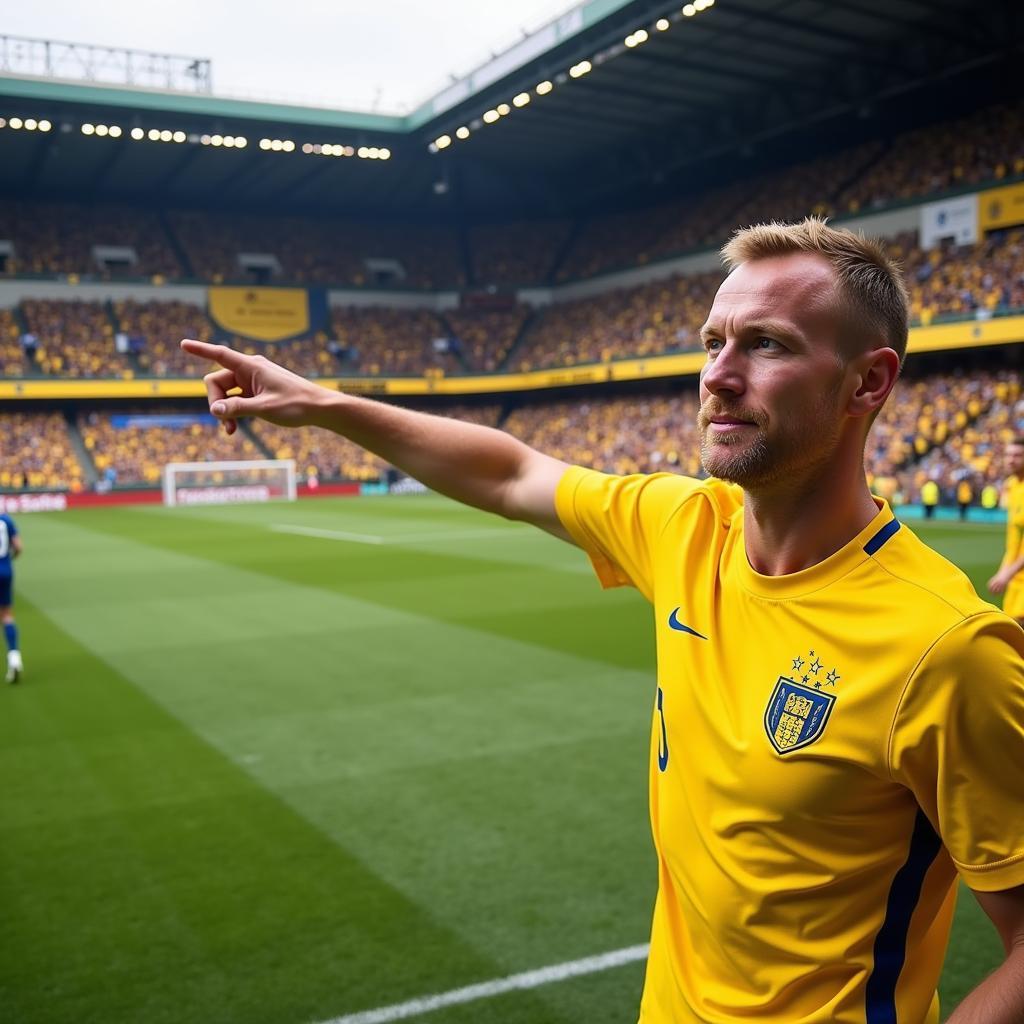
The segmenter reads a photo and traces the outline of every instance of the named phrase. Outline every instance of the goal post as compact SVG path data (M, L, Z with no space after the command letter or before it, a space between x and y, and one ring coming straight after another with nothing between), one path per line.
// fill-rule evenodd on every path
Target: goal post
M274 460L215 461L165 464L163 472L163 501L165 506L220 504L239 502L261 502L273 500L296 500L297 494L295 460Z

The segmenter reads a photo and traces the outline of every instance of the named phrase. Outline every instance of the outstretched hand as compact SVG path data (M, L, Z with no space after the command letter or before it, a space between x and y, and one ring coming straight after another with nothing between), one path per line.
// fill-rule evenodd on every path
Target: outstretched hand
M190 354L218 363L221 368L204 376L211 413L221 421L229 435L236 431L238 418L253 416L281 426L299 426L312 423L314 410L322 399L326 390L262 356L246 355L226 346L186 339L181 342L181 348Z

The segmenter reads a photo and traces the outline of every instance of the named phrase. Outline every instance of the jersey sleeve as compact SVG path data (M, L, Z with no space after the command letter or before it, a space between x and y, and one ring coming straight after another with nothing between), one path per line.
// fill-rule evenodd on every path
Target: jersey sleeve
M896 715L890 741L890 765L894 778L910 788L941 838L964 881L976 891L1000 891L1024 884L1024 631L1009 618L996 612L983 612L961 622L946 633L929 650L908 683Z
M572 466L563 476L556 493L556 506L559 518L574 540L589 556L599 581L606 588L627 585L635 586L651 601L653 594L653 574L652 561L657 541L669 520L702 485L698 480L669 473L616 476Z

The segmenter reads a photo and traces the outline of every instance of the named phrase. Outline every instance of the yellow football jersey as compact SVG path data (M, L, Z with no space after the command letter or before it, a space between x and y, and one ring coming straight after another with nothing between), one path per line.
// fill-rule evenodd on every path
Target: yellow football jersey
M1002 565L1006 565L1020 557L1024 550L1024 481L1011 476L1006 483L1006 495L1007 526L1006 547ZM1024 573L1019 573L1008 586L1003 596L1003 609L1009 615L1017 619L1024 619Z
M731 485L664 474L616 477L574 467L565 472L556 496L559 519L590 556L603 586L635 585L655 606L658 665L650 750L650 809L660 880L640 1018L641 1024L732 1024L739 1020L800 1024L933 1024L938 1018L937 986L951 921L958 872L975 890L996 891L1024 884L1024 630L976 595L966 577L898 522L883 502L874 521L837 553L807 570L775 578L753 571L744 553L742 491Z

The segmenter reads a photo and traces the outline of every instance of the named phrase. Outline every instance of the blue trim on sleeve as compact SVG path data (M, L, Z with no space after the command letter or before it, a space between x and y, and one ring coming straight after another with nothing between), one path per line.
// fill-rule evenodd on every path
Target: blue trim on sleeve
M895 997L897 984L905 962L907 937L912 917L918 902L925 877L941 848L941 840L920 808L916 816L907 859L893 879L888 898L885 917L874 944L874 966L866 985L866 1024L898 1024Z
M873 555L900 529L901 525L900 521L894 518L877 532L864 546L863 550L869 555Z

